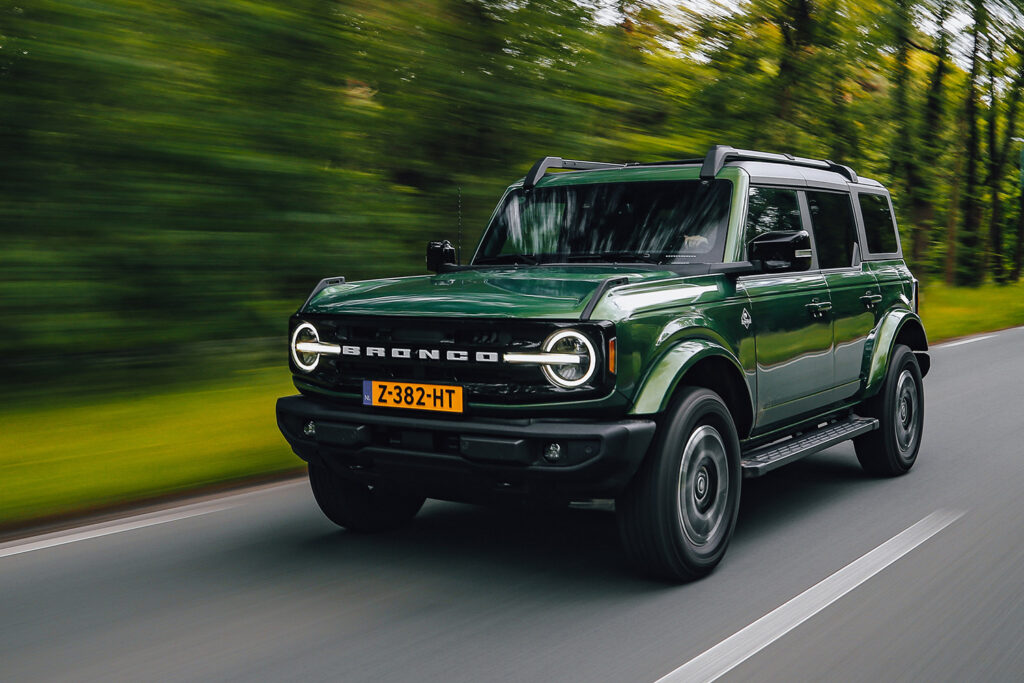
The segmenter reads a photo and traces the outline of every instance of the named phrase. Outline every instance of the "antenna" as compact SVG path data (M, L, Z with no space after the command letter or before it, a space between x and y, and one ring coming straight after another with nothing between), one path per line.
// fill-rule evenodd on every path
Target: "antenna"
M462 236L462 194L461 185L458 188L458 216L457 261L460 266L461 264Z

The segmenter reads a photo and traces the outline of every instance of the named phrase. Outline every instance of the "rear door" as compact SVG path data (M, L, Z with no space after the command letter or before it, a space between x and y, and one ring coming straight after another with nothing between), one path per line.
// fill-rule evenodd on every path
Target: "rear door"
M902 253L890 200L888 194L880 188L870 190L860 189L856 195L864 229L865 267L874 273L879 285L882 299L876 310L881 311L890 310L893 306L908 305L913 296L913 290L910 273L902 259Z
M749 297L751 310L743 323L753 325L756 343L757 373L757 412L754 429L765 431L775 424L820 410L823 391L831 390L833 382L832 329L828 287L813 258L807 271L751 275L739 278L737 284ZM770 231L800 231L808 228L805 202L797 190L779 188L751 187L744 240L746 245L759 234Z
M859 390L864 361L864 351L867 338L875 326L882 296L874 274L862 263L852 198L850 193L809 189L805 192L819 266L828 288L832 304L834 351L834 393L830 400L839 401L854 395Z

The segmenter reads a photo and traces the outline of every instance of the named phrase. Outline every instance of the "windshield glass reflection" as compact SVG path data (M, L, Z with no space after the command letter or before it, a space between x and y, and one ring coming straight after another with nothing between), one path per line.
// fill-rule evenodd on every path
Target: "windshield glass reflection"
M674 181L606 183L536 188L529 191L518 189L508 194L488 229L474 264L498 263L599 262L710 263L721 262L723 257L732 187L729 180L701 181Z

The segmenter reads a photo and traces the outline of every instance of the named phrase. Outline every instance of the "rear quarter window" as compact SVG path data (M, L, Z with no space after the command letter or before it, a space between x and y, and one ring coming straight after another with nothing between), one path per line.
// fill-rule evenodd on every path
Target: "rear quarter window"
M899 252L896 228L893 219L888 198L884 195L861 193L858 198L863 219L868 253L883 254Z

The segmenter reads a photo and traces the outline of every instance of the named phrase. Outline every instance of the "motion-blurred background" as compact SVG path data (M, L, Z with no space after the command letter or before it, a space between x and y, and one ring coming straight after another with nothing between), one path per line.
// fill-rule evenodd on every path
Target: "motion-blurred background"
M1021 185L1024 0L773 0L664 2L561 0L175 0L1 0L0 5L0 460L0 529L31 519L289 469L299 465L274 427L273 399L291 391L283 346L286 320L321 276L356 278L422 273L425 241L455 237L461 210L467 245L473 245L502 189L543 155L614 161L699 157L714 143L834 159L892 188L910 266L926 281L923 316L933 339L1024 323L1024 288L1019 283L1024 237Z

